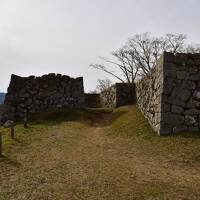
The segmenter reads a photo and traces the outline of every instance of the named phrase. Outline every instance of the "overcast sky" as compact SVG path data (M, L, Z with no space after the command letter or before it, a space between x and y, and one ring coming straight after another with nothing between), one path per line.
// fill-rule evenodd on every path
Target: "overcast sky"
M98 62L98 56L103 56L108 57L110 52L120 47L129 38L134 34L146 32L152 32L154 35L161 36L165 33L182 33L186 34L190 40L196 43L200 43L200 27L199 23L200 17L200 0L95 0L0 0L0 91L6 91L12 73L24 76L33 75L40 75L52 72L66 74L74 77L83 76L86 91L95 89L98 78L109 77L103 73L90 68L88 64Z

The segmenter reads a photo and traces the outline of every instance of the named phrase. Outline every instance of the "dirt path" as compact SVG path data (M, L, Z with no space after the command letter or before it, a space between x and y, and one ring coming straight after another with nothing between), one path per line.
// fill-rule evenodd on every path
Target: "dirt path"
M101 115L94 115L92 122L92 126L87 126L77 122L68 122L60 124L56 126L40 128L31 127L29 135L24 135L23 140L19 139L19 145L13 145L8 156L0 160L0 200L72 200L76 199L95 200L102 200L107 199L111 200L156 199L200 199L198 195L200 187L199 166L192 166L186 163L185 165L177 161L173 164L173 159L169 157L153 157L145 155L142 148L138 148L138 144L131 138L110 137L105 130L109 128L110 114L104 113Z

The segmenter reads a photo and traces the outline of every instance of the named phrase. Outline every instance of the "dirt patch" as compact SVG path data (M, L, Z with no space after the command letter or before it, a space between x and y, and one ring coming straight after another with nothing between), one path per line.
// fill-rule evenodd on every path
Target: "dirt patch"
M93 114L91 120L91 126L93 127L97 127L108 126L111 122L111 113L96 113L98 114Z

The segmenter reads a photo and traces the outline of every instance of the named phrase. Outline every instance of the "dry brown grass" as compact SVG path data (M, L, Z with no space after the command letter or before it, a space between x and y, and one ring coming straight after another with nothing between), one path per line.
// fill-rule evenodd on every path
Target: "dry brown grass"
M200 177L199 173L200 165L200 137L196 134L184 134L181 136L160 138L154 134L146 121L136 107L132 106L128 106L117 109L110 115L110 111L102 110L78 111L73 115L69 112L61 114L59 119L54 117L60 112L49 113L43 116L40 115L40 124L34 120L25 131L20 124L16 129L16 141L11 141L7 135L7 130L4 130L4 140L6 143L4 146L5 157L0 160L0 200L72 200L77 199L98 200L102 200L106 199L110 200L157 199L200 199Z

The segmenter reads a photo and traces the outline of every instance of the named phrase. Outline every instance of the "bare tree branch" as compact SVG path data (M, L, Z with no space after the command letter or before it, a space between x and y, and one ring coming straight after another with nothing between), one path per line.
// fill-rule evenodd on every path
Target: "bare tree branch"
M90 66L97 69L101 70L113 76L122 82L124 82L124 80L118 76L114 74L114 72L107 70L105 66L97 64L91 64Z
M103 71L123 82L133 83L137 78L148 74L149 72L156 63L161 55L165 51L171 52L174 54L183 52L186 53L200 53L200 46L195 47L194 45L186 45L185 42L187 37L182 34L167 34L163 37L152 37L150 33L145 33L133 36L124 46L116 51L112 52L113 59L102 57L99 58L107 64L111 64L116 69L120 70L122 74L120 75L117 74L116 71L109 70L109 66L105 65L93 64L91 65L92 67Z

